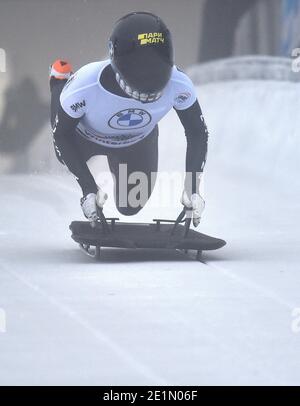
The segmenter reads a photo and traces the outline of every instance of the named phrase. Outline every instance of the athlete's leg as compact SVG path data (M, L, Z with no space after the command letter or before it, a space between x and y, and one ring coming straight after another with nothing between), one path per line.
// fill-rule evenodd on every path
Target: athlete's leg
M58 80L54 78L51 78L50 81L51 102L50 113L51 126L53 129L54 125L56 116L58 111L60 100L60 95L67 80ZM53 141L55 153L58 160L64 165L60 152L55 143L55 141L53 137Z
M75 133L74 136L74 140L84 157L85 161L88 161L92 156L99 155L106 155L106 148L85 139L79 134ZM60 99L60 95L64 87L67 80L58 80L52 77L50 81L51 101L51 125L53 126L57 113L59 107ZM58 159L61 163L64 163L61 158L59 152L57 148L55 148L56 155Z
M86 162L92 157L94 156L101 155L105 156L108 155L110 149L106 147L88 140L83 137L79 133L75 132L74 137L75 143L82 153Z
M49 80L51 96L51 124L53 128L53 126L56 115L58 111L60 95L66 83L73 73L73 69L72 65L68 62L60 59L57 59L50 67L50 75Z
M53 126L60 102L60 95L64 87L67 80L59 80L51 77L50 82L51 102L51 107L50 111L51 117L51 124L53 128Z
M111 150L108 155L108 160L110 169L114 176L115 186L115 199L116 205L120 213L126 215L133 215L139 212L148 200L153 190L156 178L158 163L158 127L156 126L152 133L142 141L130 147Z

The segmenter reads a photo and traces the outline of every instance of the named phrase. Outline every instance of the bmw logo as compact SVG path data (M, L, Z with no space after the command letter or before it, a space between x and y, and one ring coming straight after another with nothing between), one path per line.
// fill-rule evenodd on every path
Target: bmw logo
M142 128L148 125L151 121L151 115L147 111L139 109L127 109L121 111L117 113L112 117L110 119L108 124L111 128L116 129L137 129Z

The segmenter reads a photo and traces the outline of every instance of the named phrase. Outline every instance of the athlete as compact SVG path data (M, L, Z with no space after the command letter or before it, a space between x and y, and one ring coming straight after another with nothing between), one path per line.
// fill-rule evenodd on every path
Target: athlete
M141 173L145 175L147 188L147 200L150 196L154 186L158 163L158 122L174 107L185 130L187 142L186 159L186 175L185 187L180 202L191 211L194 226L198 226L204 207L204 201L199 192L200 179L205 163L207 151L208 133L194 87L188 76L177 68L174 64L171 34L162 20L153 14L145 12L132 12L117 21L109 41L109 49L110 59L88 64L73 74L70 63L58 59L50 68L51 110L51 120L56 156L75 176L82 190L81 206L84 214L93 227L98 219L97 207L102 208L108 196L96 183L87 165L87 161L94 155L106 155L115 183L115 201L118 211L125 215L134 215L144 206L145 201L137 206L131 204L129 196L134 185L127 181L133 173ZM172 137L169 138L170 152L172 152ZM126 177L121 175L126 165Z

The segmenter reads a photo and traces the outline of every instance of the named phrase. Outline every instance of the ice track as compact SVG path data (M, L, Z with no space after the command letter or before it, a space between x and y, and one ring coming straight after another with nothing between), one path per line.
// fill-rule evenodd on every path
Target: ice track
M203 264L178 252L105 250L99 264L84 256L71 239L68 227L71 220L81 218L78 190L72 177L63 175L1 176L0 253L0 308L6 319L5 333L0 330L0 384L117 385L143 384L172 385L286 384L300 385L300 333L294 311L300 307L299 236L298 227L300 218L299 157L299 84L243 81L202 86L198 93L210 131L210 152L205 181L206 211L201 227L204 232L227 239L228 245L222 250L205 254ZM161 168L175 170L184 166L184 137L173 113L161 124ZM149 220L157 215L147 208L135 220ZM167 163L168 137L174 137L173 154ZM177 212L174 208L161 214L176 217ZM107 214L113 214L113 203L108 203Z

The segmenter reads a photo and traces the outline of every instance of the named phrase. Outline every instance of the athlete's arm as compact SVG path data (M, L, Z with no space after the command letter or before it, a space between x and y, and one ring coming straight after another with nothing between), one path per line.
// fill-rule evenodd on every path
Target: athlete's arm
M76 178L83 192L84 196L90 193L97 193L98 188L82 154L75 142L74 135L75 130L81 118L74 118L68 115L63 109L60 103L59 104L58 112L53 124L53 134L56 152L58 159L63 162L74 175Z
M192 106L184 110L175 110L184 128L187 141L186 162L186 172L188 175L186 178L186 191L190 194L199 193L200 176L203 171L207 154L208 132L198 100L197 99Z

